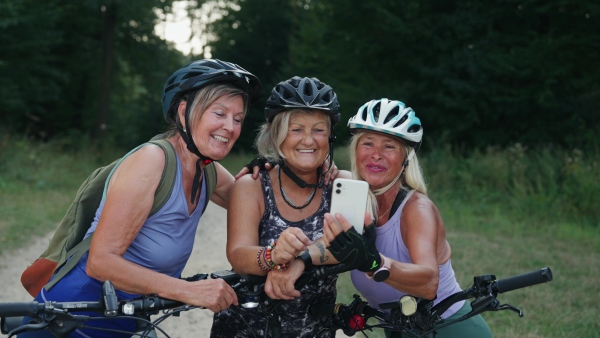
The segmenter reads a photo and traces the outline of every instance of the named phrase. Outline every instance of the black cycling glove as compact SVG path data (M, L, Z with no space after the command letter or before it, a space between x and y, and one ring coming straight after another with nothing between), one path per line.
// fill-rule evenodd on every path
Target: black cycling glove
M348 231L338 234L330 244L328 248L332 254L338 261L347 265L352 269L357 269L364 272L369 272L377 270L381 264L381 257L375 245L376 234L374 223L366 228L364 236L361 236L352 226Z
M265 164L270 163L266 158L262 157L257 157L253 159L247 164L244 167L248 169L248 174L252 174L254 166L255 167L259 167L259 171L267 170L266 169Z

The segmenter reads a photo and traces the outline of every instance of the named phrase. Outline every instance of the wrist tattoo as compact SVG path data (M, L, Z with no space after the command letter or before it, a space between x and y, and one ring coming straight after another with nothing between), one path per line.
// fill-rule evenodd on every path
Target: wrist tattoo
M321 263L328 261L329 257L329 256L325 254L326 249L325 248L321 243L317 242L315 244L319 250L321 254L319 258Z

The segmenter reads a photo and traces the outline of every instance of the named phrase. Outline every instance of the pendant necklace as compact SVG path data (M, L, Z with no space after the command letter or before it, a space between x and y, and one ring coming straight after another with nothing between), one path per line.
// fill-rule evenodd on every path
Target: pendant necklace
M281 180L281 165L278 169L278 179L281 193L286 203L290 206L295 209L302 209L309 205L313 199L315 195L316 191L318 187L316 184L311 194L303 205L299 206L298 206L291 201L284 192Z

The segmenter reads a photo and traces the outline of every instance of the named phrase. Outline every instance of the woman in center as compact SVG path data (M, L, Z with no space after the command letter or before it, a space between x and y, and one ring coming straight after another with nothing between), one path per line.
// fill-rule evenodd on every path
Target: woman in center
M231 192L228 214L227 256L236 274L267 275L265 291L270 298L287 300L277 307L283 337L312 337L322 328L326 318L312 316L306 309L317 298L322 302L335 302L337 275L311 281L300 290L294 290L294 283L307 266L338 263L325 248L322 241L323 215L330 210L331 184L324 185L322 164L332 156L334 138L333 127L340 119L338 98L332 88L315 78L294 77L275 85L265 107L266 122L262 127L254 145L261 156L273 163L280 163L269 171L261 171L257 181L248 174L236 181ZM259 310L233 307L215 314L210 337L243 337L264 336L267 318ZM335 331L320 332L318 337L334 337Z

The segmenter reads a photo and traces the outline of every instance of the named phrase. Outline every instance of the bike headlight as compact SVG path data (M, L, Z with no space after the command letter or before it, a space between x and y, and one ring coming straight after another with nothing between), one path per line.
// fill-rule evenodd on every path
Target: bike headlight
M246 295L242 301L241 300L241 305L243 308L250 309L258 307L260 303L259 298L258 296L254 295Z
M122 308L123 314L128 315L134 315L135 311L134 305L130 303L125 303Z

